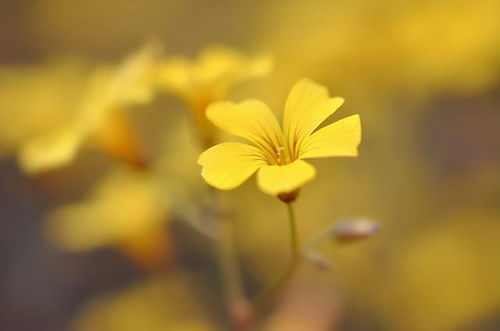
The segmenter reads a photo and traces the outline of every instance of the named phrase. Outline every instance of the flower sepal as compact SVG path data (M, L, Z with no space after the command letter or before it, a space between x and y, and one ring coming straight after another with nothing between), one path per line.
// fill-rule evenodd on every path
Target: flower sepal
M283 202L288 204L294 202L298 196L299 192L300 194L300 189L296 189L296 190L290 192L286 192L278 194L277 197Z

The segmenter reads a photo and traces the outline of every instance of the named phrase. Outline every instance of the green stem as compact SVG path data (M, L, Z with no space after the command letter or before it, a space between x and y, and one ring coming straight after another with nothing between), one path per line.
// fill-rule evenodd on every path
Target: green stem
M303 247L303 251L307 252L311 250L315 247L321 242L322 242L326 239L332 237L332 228L330 225L329 227L325 229L316 235L306 243Z
M291 246L292 258L292 262L297 262L297 261L299 257L299 249L298 236L296 222L296 218L294 209L292 203L288 203L287 206L288 211L289 215L290 237Z
M224 282L227 288L227 299L229 303L245 299L244 292L238 265L236 253L234 247L232 224L226 220L221 220L220 236L216 246L218 260Z
M290 236L291 252L291 261L284 273L274 282L270 286L266 288L256 297L255 302L255 306L258 310L263 308L267 305L268 301L274 297L274 295L286 285L293 275L298 266L300 259L298 236L296 224L296 218L294 209L292 203L287 203L287 207L289 216Z
M243 282L238 261L238 257L236 252L233 223L225 217L221 211L221 207L218 198L218 192L211 190L212 205L220 226L215 244L216 259L222 278L222 282L225 288L224 298L227 312L235 330L244 330L249 322L247 317L249 313L245 308L248 306Z

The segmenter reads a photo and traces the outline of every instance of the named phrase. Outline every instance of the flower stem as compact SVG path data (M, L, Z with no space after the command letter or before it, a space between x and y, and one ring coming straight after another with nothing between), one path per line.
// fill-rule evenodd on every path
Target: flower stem
M317 234L311 239L303 246L303 251L307 252L311 250L315 247L321 242L322 242L326 239L331 237L332 235L332 228L330 225L329 227L323 230Z
M291 252L291 261L288 266L284 273L274 282L270 286L266 288L259 294L257 296L255 300L255 306L257 310L263 309L274 295L286 285L293 275L298 266L300 259L298 236L296 224L296 218L294 209L292 203L287 203L287 207L289 216L290 236Z
M232 224L227 220L222 220L220 227L220 236L216 247L220 268L223 274L224 282L227 288L228 301L239 300L244 297L244 292L239 271L239 266L238 266L236 253L234 247Z
M223 213L218 198L218 192L211 190L212 203L219 225L217 235L215 251L216 255L216 261L222 277L222 282L225 288L224 299L227 312L235 330L245 330L246 324L250 322L251 314L250 307L246 298L244 286L238 260L238 255L236 251L233 224Z
M298 236L297 231L296 220L295 211L292 203L288 203L287 206L289 216L290 236L291 246L292 258L292 262L297 262L297 261L299 257L299 251Z

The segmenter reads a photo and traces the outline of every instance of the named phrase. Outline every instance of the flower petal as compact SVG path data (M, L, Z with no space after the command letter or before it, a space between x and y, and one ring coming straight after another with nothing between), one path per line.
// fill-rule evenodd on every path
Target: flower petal
M299 158L314 158L338 156L357 156L358 154L357 148L361 141L361 127L359 115L353 115L333 123L317 131L310 136L306 138L301 147L299 154Z
M243 143L231 142L227 142L214 146L202 153L199 157L198 162L203 168L201 174L208 184L222 190L228 190L233 189L239 186L259 168L266 164L260 150L255 147Z
M107 92L111 102L118 104L144 104L149 102L153 99L154 93L154 77L158 59L161 52L161 46L154 42L150 42L124 60L111 74L107 83Z
M34 174L58 167L64 166L70 163L74 160L82 142L83 136L80 131L70 126L66 128L43 135L30 140L22 147L19 156L19 161L21 166L26 173Z
M74 251L85 251L108 245L121 244L122 242L140 238L151 231L158 231L158 227L168 220L167 214L169 199L155 178L147 174L130 171L114 170L95 186L90 195L81 201L57 208L49 217L49 221L46 225L49 238L61 247Z
M290 151L292 154L296 155L302 141L309 135L325 120L339 108L343 103L345 99L338 97L330 98L326 87L320 85L308 79L302 79L293 86L286 101L284 116L284 130Z
M193 65L185 59L178 57L174 57L158 66L158 84L167 90L173 91L181 96L186 98L190 96L190 91L193 87L194 82L193 79Z
M257 184L262 191L270 195L277 195L283 193L289 193L301 187L301 186L315 177L316 171L314 167L305 161L297 160L289 164L283 166L279 165L269 165L261 167L258 173Z
M269 55L247 56L233 49L222 46L213 46L204 50L200 55L198 62L197 78L200 82L209 83L218 82L223 85L230 85L246 79L261 76L266 74L272 69L273 61Z
M272 70L273 64L273 60L271 56L264 54L256 56L248 57L235 50L221 46L214 46L206 48L201 53L196 60L189 60L179 57L171 58L159 66L159 84L168 90L172 90L186 99L201 94L215 95L218 99L224 97L226 92L236 84L249 79L265 75Z
M271 162L275 155L277 147L283 146L283 142L281 130L275 116L266 104L256 99L251 99L237 104L228 101L213 103L207 108L206 115L209 120L216 126L229 133L246 139L254 143L267 152L268 161Z

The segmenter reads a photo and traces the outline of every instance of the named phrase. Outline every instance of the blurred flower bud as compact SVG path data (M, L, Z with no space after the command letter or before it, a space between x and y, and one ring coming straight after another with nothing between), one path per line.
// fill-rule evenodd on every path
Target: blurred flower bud
M323 271L330 271L333 267L332 263L329 261L327 257L322 254L315 251L310 251L305 254L306 259L313 265L319 269Z
M336 223L333 227L333 238L338 241L343 242L350 242L365 239L379 232L380 227L378 223L372 220L368 219L356 219L352 220L344 220Z

